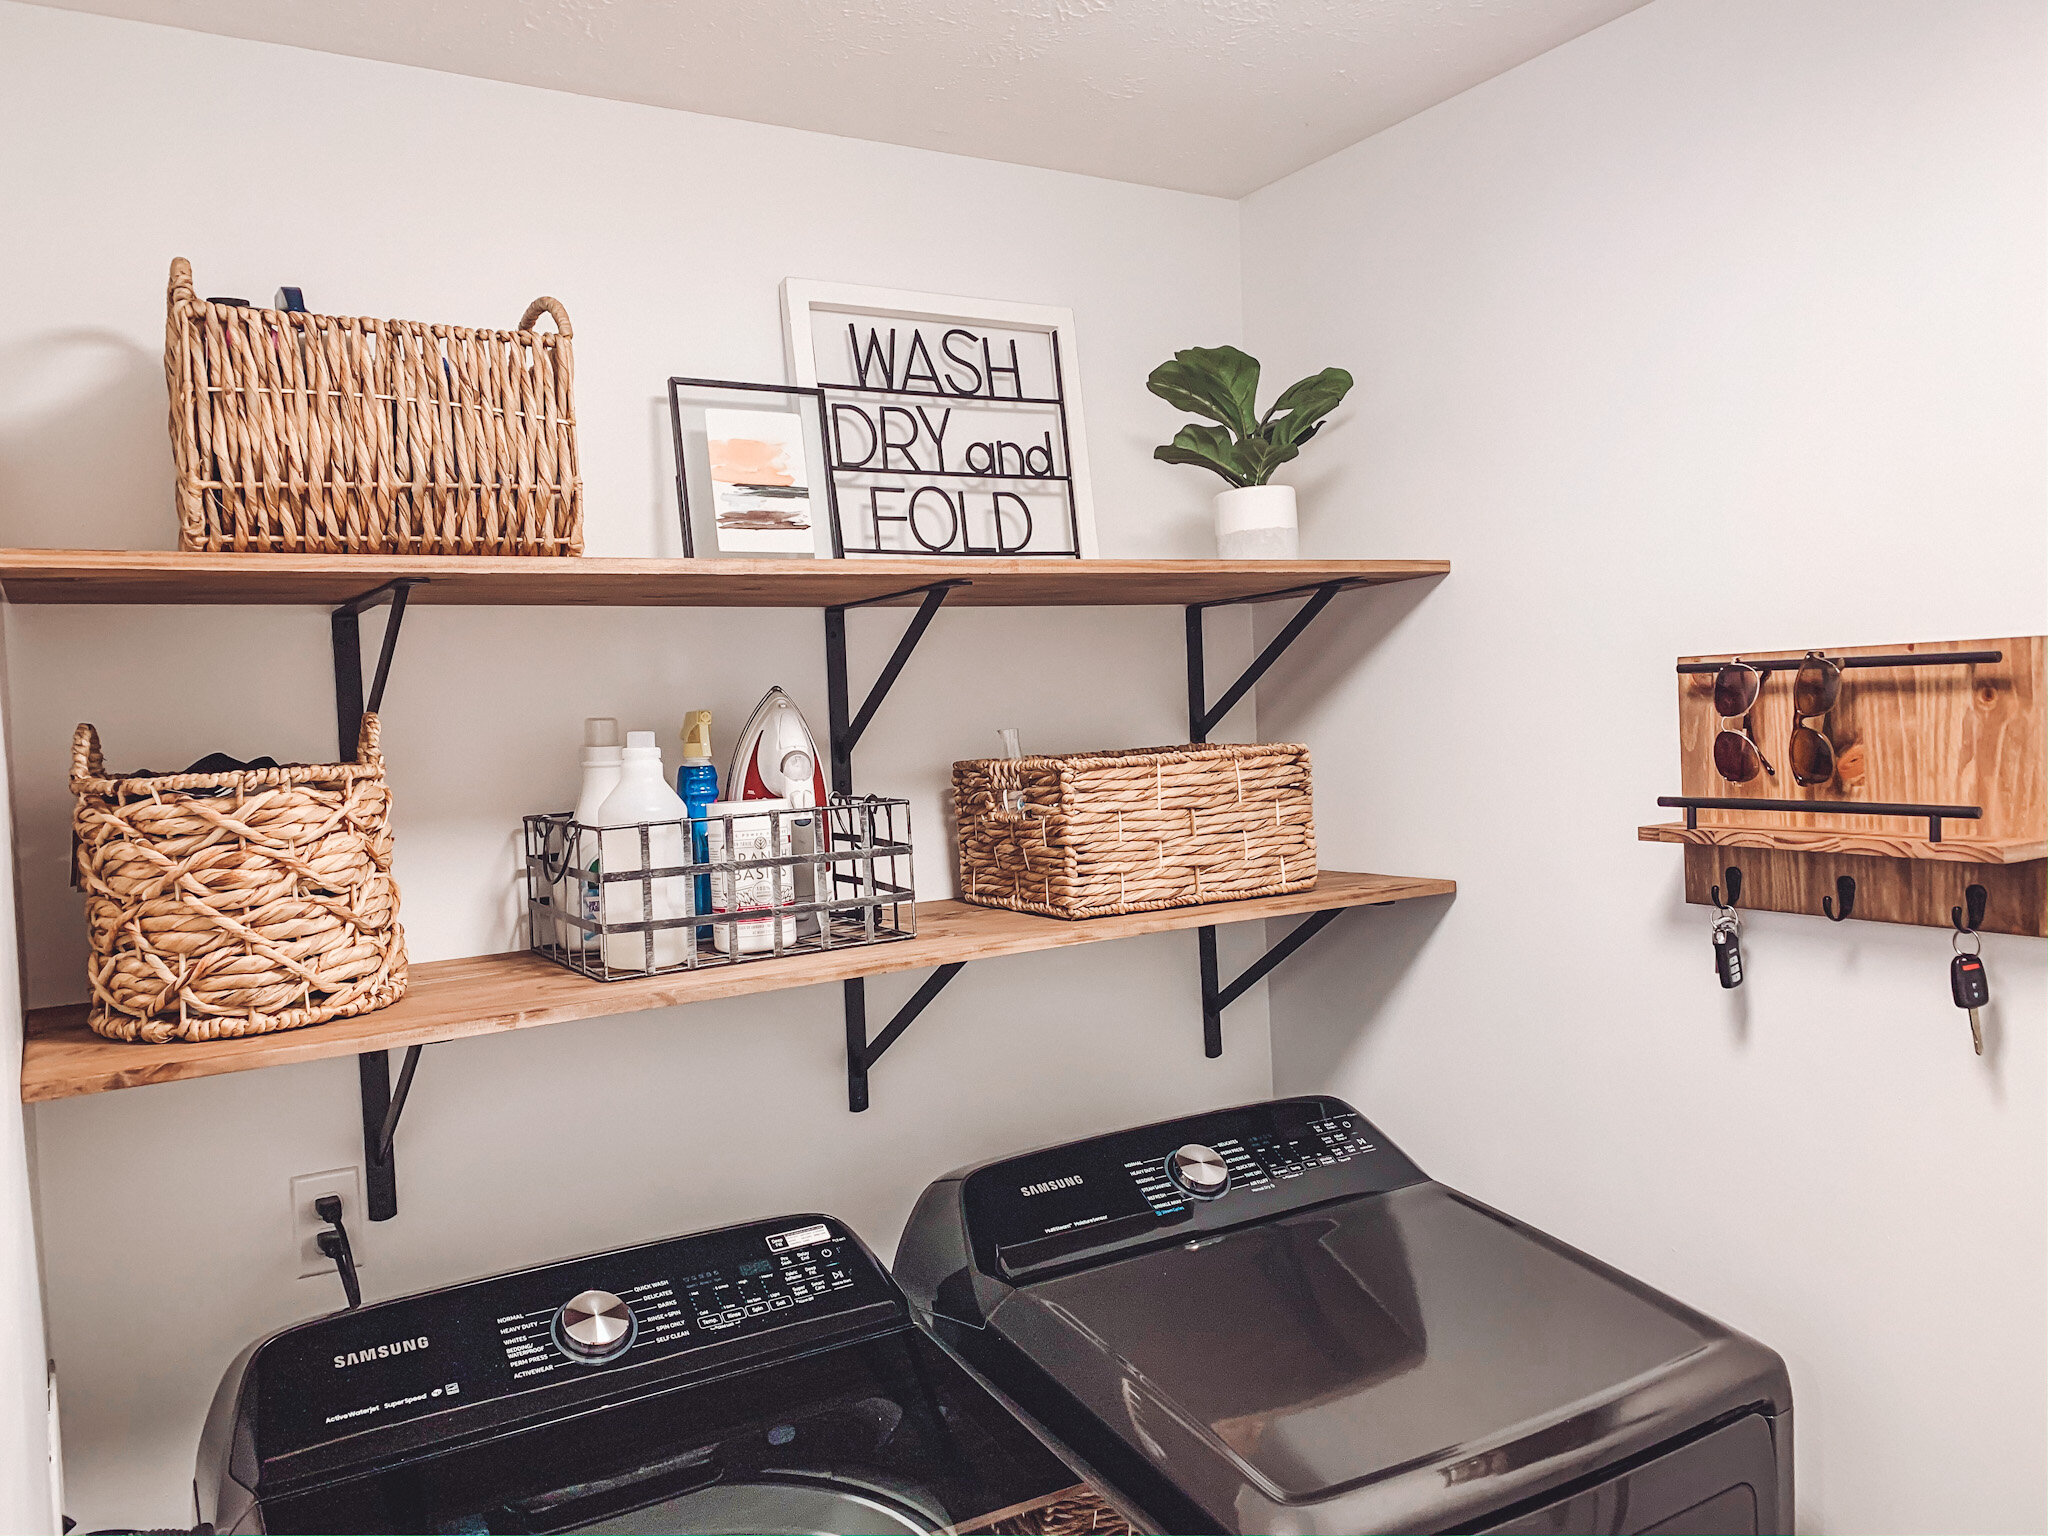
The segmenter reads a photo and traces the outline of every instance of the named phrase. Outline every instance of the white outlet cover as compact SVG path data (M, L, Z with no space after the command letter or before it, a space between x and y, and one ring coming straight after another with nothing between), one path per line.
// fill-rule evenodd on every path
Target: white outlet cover
M363 1242L367 1226L361 1171L357 1166L295 1176L290 1181L291 1236L300 1278L325 1277L336 1280L335 1263L319 1250L316 1236L328 1226L315 1211L315 1201L323 1195L336 1194L342 1199L342 1219L347 1228L351 1247L358 1269L364 1264Z

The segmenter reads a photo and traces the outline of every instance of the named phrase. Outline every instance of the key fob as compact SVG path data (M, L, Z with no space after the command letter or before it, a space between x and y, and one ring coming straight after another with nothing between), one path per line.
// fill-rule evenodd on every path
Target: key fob
M1964 1009L1978 1009L1989 1003L1988 974L1979 954L1957 953L1952 960L1951 969L1952 996L1956 1007Z
M1731 923L1722 923L1715 928L1712 940L1717 977L1723 990L1738 988L1743 982L1743 966L1738 929Z

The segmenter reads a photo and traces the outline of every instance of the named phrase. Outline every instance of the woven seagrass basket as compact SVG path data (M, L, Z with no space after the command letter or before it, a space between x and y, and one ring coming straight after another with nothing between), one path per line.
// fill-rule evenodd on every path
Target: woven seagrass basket
M1313 885L1317 872L1308 751L1294 744L1201 744L1040 757L955 762L952 786L959 833L961 898L970 902L1065 918L1083 918L1299 891Z
M110 1038L147 1041L206 1040L293 1029L377 1010L405 995L407 966L391 860L389 799L375 715L363 716L358 762L127 779L106 776L98 732L82 723L75 733L72 774L78 887L86 894L91 1028Z
M165 360L182 550L308 553L580 555L583 509L572 401L572 330L565 308L553 298L536 299L512 332L271 310L205 302L195 294L189 262L177 257L170 267ZM542 312L554 319L555 334L531 330Z

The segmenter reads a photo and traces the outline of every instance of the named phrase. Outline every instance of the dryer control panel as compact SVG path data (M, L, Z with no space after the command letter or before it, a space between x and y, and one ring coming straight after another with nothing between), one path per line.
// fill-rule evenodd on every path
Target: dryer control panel
M1116 1256L1164 1237L1186 1238L1336 1199L1383 1192L1425 1180L1421 1171L1350 1106L1330 1098L1299 1098L1209 1113L1048 1149L975 1169L965 1177L961 1198L976 1263L986 1273L1013 1282Z
M259 1456L266 1461L358 1434L442 1416L474 1417L474 1409L539 1388L574 1386L603 1393L606 1378L663 1363L682 1370L780 1348L782 1329L870 1310L884 1323L902 1306L899 1291L864 1245L833 1218L809 1214L681 1237L476 1281L325 1317L286 1330L259 1346L245 1368L253 1389Z

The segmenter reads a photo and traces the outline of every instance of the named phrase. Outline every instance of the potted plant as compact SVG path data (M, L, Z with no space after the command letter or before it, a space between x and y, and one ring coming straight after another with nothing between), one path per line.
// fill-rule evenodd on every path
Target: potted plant
M1207 467L1230 485L1215 498L1219 554L1225 558L1294 558L1299 551L1294 488L1269 483L1274 469L1297 456L1301 445L1315 434L1353 385L1352 375L1340 368L1327 368L1286 388L1262 415L1256 407L1260 362L1233 346L1182 349L1148 376L1147 387L1166 402L1217 422L1215 426L1189 423L1153 453L1161 461Z

